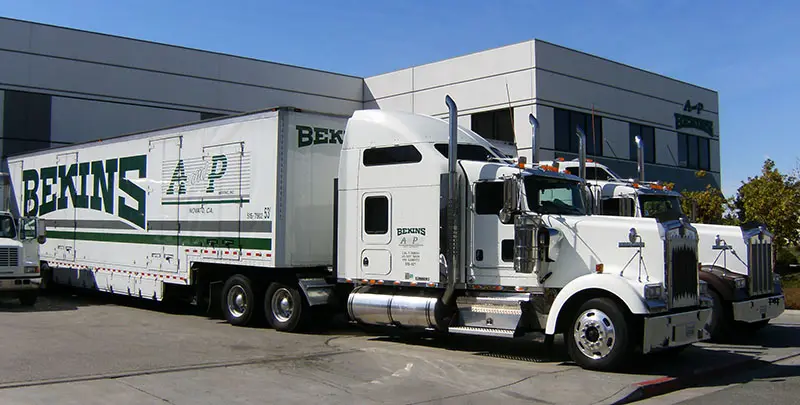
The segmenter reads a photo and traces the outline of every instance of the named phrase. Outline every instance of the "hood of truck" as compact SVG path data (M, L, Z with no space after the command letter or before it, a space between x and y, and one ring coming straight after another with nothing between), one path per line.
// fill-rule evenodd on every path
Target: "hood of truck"
M730 226L706 224L693 224L697 230L700 238L698 255L701 265L711 266L711 265L724 268L731 272L742 275L748 275L747 257L747 244L742 229L736 226ZM729 250L714 249L717 238L718 236L721 242L733 248Z
M557 260L551 264L552 274L546 283L554 287L565 285L575 277L575 272L582 268L587 275L598 271L598 265L602 265L602 273L619 276L635 283L663 283L665 271L664 246L665 229L653 218L624 218L604 216L565 216L547 215L543 218L546 226L560 231L561 237ZM645 244L641 252L642 262L638 260L639 248L625 246L632 228Z
M14 247L21 248L23 244L19 241L15 239L5 238L0 238L0 248L7 247Z

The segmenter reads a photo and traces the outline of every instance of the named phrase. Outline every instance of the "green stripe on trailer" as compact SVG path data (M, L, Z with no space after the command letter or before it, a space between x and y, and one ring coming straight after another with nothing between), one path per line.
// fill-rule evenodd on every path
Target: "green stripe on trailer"
M194 246L200 247L235 248L258 250L272 250L272 242L271 238L246 238L224 237L210 237L206 236L138 234L116 233L84 232L56 231L46 231L47 238L66 240L76 240L121 243L167 245ZM237 238L239 241L239 246L233 246ZM223 243L230 240L230 244Z

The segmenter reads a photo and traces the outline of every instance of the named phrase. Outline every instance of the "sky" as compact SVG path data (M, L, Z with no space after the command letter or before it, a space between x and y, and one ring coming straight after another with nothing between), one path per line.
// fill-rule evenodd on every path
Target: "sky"
M758 174L766 157L774 160L782 173L794 170L800 161L800 144L791 133L795 130L788 118L795 115L793 96L800 93L800 2L788 0L762 2L748 1L622 0L588 1L490 0L305 1L235 0L221 1L201 0L0 0L0 16L20 19L267 60L364 77L537 38L719 91L722 186L725 195L732 195L744 179Z

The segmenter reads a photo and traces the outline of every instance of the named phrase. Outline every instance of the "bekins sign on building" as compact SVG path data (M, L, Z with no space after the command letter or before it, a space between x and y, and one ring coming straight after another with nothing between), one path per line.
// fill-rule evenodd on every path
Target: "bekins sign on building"
M675 113L675 126L676 130L684 128L690 128L699 130L714 138L713 121L707 120L692 116L679 113ZM691 100L687 100L684 105L683 110L688 112L692 112L696 111L698 115L702 112L704 108L702 103L698 102L695 106L691 104Z

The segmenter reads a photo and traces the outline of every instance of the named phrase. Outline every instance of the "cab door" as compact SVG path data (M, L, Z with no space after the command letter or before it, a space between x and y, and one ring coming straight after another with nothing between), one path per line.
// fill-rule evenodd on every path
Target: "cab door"
M391 220L392 203L391 194L387 192L368 192L362 193L360 202L362 206L361 227L361 255L360 274L362 278L378 277L385 276L391 273L392 257L389 245L392 236L390 231L392 227Z

